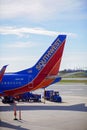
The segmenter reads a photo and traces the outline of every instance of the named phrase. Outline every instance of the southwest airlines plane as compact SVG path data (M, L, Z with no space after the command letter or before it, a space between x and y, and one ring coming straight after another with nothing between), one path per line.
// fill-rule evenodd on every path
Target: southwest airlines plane
M0 96L6 97L7 96L15 96L23 93L28 92L41 88L46 87L52 84L60 81L61 79L62 78L57 76L58 74L61 61L63 52L66 39L66 35L59 35L54 41L51 45L38 61L33 67L17 72L13 73L5 73L5 72L7 65L2 67L1 71L0 72Z

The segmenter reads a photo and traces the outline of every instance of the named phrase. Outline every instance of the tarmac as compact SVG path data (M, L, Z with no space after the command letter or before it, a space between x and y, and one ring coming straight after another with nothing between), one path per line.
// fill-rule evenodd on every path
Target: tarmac
M41 100L43 101L39 103L35 103L21 102L17 103L17 113L16 118L19 120L14 120L15 116L14 115L14 105L12 104L2 104L4 103L0 102L0 130L87 130L87 96L85 92L87 88L87 85L79 84L73 84L75 85L65 85L65 87L64 92L62 96L63 102L61 103L56 103L47 101L46 100L44 104L44 99ZM63 89L64 85L60 85L60 89ZM76 89L75 91L75 86L77 86ZM55 90L56 86L54 86L54 88ZM78 92L77 94L77 90L78 88ZM72 89L72 94L71 92ZM69 87L70 86L70 90ZM60 91L61 93L61 90Z

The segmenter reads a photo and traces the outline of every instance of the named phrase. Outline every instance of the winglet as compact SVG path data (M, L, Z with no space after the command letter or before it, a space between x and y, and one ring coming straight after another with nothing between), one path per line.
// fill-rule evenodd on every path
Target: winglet
M3 66L0 72L0 81L1 81L5 72L6 68L8 65L4 65L6 66Z

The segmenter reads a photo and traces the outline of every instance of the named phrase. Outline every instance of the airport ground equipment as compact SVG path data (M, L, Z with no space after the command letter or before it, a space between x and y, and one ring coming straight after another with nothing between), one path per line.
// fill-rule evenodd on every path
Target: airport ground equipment
M48 90L46 92L45 90L45 95L44 95L46 100L52 101L55 102L62 102L62 100L61 96L60 96L58 91Z
M1 101L4 103L12 103L16 100L17 101L30 102L41 102L41 95L39 94L34 94L30 92L26 92L26 93L15 96L16 97L9 96L3 97L5 98Z
M36 94L29 92L25 92L27 93L21 94L15 97L15 100L19 101L28 102L41 102L41 95L40 94Z

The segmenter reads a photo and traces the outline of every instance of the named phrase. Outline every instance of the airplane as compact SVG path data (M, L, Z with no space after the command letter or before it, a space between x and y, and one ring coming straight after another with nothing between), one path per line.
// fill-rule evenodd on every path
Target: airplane
M66 41L66 35L59 35L49 47L39 60L36 63L33 67L27 69L12 73L5 73L5 72L7 65L3 66L3 67L0 72L0 96L4 97L4 98L8 96L14 96L28 92L33 91L37 89L46 87L50 85L60 81L61 79L61 77L58 77L58 74L62 57L65 43Z

